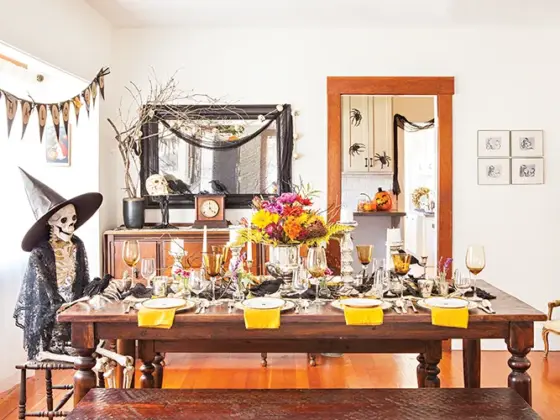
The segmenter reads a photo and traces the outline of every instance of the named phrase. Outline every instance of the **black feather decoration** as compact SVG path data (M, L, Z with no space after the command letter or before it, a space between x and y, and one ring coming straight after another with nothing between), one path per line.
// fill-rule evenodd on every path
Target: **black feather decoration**
M100 294L107 288L110 282L113 278L111 274L106 274L102 279L98 277L95 278L85 286L84 291L84 295L91 297L95 295Z

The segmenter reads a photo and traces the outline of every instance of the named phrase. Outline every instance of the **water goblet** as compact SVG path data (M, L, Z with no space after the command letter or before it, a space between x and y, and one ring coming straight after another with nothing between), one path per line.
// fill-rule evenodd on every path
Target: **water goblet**
M212 300L210 303L211 306L215 306L223 303L216 300L215 293L215 284L218 276L221 272L222 265L223 259L223 254L219 253L206 253L203 255L205 272L210 276L212 287Z
M146 287L150 287L153 280L156 275L156 263L154 258L145 258L141 260L141 273L142 277L146 280Z
M359 260L362 265L363 278L365 282L367 279L367 269L372 260L373 245L357 245L356 248Z
M205 276L204 270L199 268L200 269L191 269L188 281L188 287L190 291L196 295L196 299L199 303L201 301L200 294L209 286L210 282L206 278L206 274Z
M320 305L325 303L319 299L320 282L320 278L324 276L328 267L327 268L327 263L325 249L321 247L311 247L308 252L307 259L307 269L316 282L316 295L313 304Z
M484 269L486 264L485 257L485 251L483 246L477 245L473 245L468 247L466 258L466 265L469 271L474 277L472 282L472 286L474 291L471 300L477 302L483 301L477 295L476 286L476 282L478 274Z
M132 287L135 283L135 267L140 259L140 248L139 241L135 240L127 240L123 242L122 254L122 258L126 265L131 268Z
M458 291L461 295L461 297L464 297L465 293L469 290L471 285L471 281L470 277L466 276L463 276L459 270L457 269L456 271L455 269L453 281L456 291Z
M411 254L402 253L392 254L393 266L394 264L394 270L398 277L400 282L401 290L401 300L404 296L404 276L406 276L410 270Z
M303 308L303 304L302 295L308 290L309 286L309 281L306 270L302 268L300 269L294 270L293 274L292 285L292 289L297 293L299 297L298 304L300 308Z

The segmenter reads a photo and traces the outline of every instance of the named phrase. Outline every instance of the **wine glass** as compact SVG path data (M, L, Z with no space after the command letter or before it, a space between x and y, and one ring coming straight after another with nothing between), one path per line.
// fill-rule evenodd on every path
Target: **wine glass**
M215 285L217 277L221 272L221 270L223 259L223 253L205 253L203 256L204 262L204 266L206 273L210 276L212 285L212 300L209 304L212 306L218 305L224 302L218 302L215 297Z
M373 245L357 245L356 248L359 260L362 265L362 277L363 281L367 281L367 269L372 260Z
M156 263L154 258L144 258L141 262L141 273L142 277L146 280L146 286L151 287L152 281L156 275Z
M373 283L371 288L366 294L366 296L374 297L379 299L383 299L384 295L389 289L390 286L389 281L389 272L381 268L375 271Z
M298 304L300 308L304 308L303 307L302 295L308 290L309 286L309 281L306 270L302 266L298 269L294 270L293 275L292 285L292 289L299 295L299 299Z
M317 305L325 304L319 299L320 279L322 277L325 275L327 268L327 263L325 249L321 247L310 247L308 251L307 260L307 269L311 276L316 279L316 294L315 299L313 303Z
M454 273L453 281L455 288L461 295L461 297L464 297L464 295L469 289L471 285L471 281L470 277L466 276L463 276L459 270L457 269Z
M135 267L140 259L140 248L138 240L126 240L123 245L122 252L122 257L125 264L131 268L132 280L132 287L135 283Z
M478 302L483 300L477 296L476 285L477 275L484 269L486 264L484 247L479 245L472 245L468 247L466 255L466 265L470 273L474 275L474 278L472 282L472 286L474 290L471 300Z
M188 287L190 291L196 295L196 299L199 303L201 299L199 295L209 286L210 282L206 278L206 274L205 276L204 270L199 268L200 269L191 269L190 275L188 281Z
M393 264L395 273L397 274L400 281L401 291L401 300L404 296L404 276L407 275L410 269L411 255L404 253L398 253L392 255Z

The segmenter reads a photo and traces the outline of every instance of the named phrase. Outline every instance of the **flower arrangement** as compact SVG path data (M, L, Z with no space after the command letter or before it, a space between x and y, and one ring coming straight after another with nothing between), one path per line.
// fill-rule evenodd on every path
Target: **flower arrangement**
M296 192L290 192L265 200L261 197L255 197L252 202L253 212L250 222L246 221L246 227L240 230L239 243L253 242L276 246L281 245L299 245L316 246L322 243L328 242L331 237L346 230L346 227L336 223L328 223L318 210L310 209L313 203L310 197L316 192L310 190L309 186L296 188Z

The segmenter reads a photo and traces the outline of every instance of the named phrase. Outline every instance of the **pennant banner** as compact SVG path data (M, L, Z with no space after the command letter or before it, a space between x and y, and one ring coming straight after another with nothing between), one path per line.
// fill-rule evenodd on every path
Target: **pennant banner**
M48 114L50 112L55 129L57 138L59 138L60 132L60 125L61 119L67 134L69 132L70 104L74 105L74 110L76 118L76 124L78 123L80 108L85 104L88 116L90 111L90 106L95 107L98 92L100 92L102 98L105 99L104 92L104 77L110 73L109 68L102 68L86 88L79 94L67 100L57 103L36 103L33 98L23 99L18 97L5 90L0 90L0 98L5 97L8 128L8 137L10 134L12 125L16 115L19 103L22 110L22 139L33 111L37 109L39 121L40 137L41 142Z

